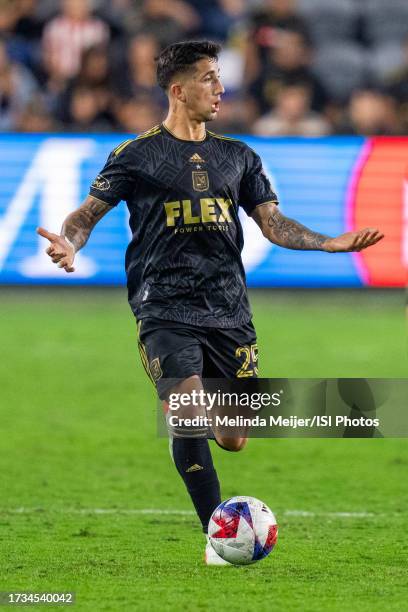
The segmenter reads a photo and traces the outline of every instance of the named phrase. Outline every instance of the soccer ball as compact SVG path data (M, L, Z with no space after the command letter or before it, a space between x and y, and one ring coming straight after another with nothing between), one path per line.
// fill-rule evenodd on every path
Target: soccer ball
M277 540L278 529L275 517L271 510L261 501L255 498L247 496L235 496L221 503L214 511L210 519L208 531L209 540L216 553L225 560L233 564L244 565L253 563L266 557L272 551Z

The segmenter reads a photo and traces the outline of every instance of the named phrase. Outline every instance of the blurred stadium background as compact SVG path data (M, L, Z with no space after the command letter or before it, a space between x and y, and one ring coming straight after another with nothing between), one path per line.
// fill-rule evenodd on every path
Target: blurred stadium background
M156 85L154 58L166 44L184 39L206 37L223 42L224 48L221 63L226 93L215 131L269 135L312 135L335 134L391 135L408 133L408 5L405 0L338 0L331 2L322 0L139 0L0 0L0 129L6 131L39 132L49 131L100 132L118 131L139 133L162 120L166 99Z
M165 45L183 39L207 37L223 42L224 48L220 61L226 91L219 118L210 126L216 131L240 135L261 154L285 213L329 235L376 224L388 235L386 241L363 254L332 257L325 254L291 253L257 240L258 229L242 216L247 239L244 257L250 286L307 286L312 287L404 286L408 251L408 192L406 186L408 142L403 135L408 132L408 4L403 0L335 0L207 0L0 0L0 282L121 284L124 280L122 261L128 236L126 211L120 206L98 226L85 252L78 257L78 272L73 279L61 276L44 257L41 240L32 233L38 223L56 230L62 218L79 204L110 150L129 134L137 134L164 119L167 101L155 82L155 57Z
M65 215L78 206L111 149L128 136L150 128L164 117L166 102L155 83L155 57L163 46L182 39L208 37L225 44L220 61L226 92L214 130L239 135L259 152L280 199L283 212L328 235L376 224L387 234L384 242L361 254L297 253L264 242L255 224L242 216L246 238L244 256L259 339L262 377L406 377L406 328L404 322L404 293L408 255L408 190L407 186L408 130L408 3L404 0L61 0L0 0L0 284L0 338L5 357L0 361L0 418L2 431L0 529L2 548L0 555L1 588L78 590L80 610L207 610L237 602L237 574L219 576L202 571L202 540L181 483L168 457L165 441L155 438L155 394L137 357L135 321L126 303L123 264L128 235L126 210L123 203L101 221L78 260L77 274L69 276L54 268L44 254L44 243L33 231L38 224L57 232ZM403 485L408 458L405 440L253 440L243 455L233 456L214 450L225 496L241 493L260 496L276 510L283 536L271 561L244 572L238 609L341 610L405 609L406 566L407 492Z

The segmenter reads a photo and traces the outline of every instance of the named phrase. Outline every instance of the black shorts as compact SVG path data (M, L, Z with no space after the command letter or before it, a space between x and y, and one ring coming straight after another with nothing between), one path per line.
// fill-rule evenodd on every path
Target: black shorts
M156 386L160 399L165 399L167 391L178 382L193 375L198 375L202 378L223 378L227 379L240 378L256 378L258 374L258 351L256 333L251 321L236 328L226 329L210 327L199 327L181 323L146 317L137 323L139 348L143 365L148 375Z

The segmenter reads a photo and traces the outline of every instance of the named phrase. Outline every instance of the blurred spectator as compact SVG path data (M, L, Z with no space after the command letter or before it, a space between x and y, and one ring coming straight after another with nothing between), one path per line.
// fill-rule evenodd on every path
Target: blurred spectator
M39 133L39 132L46 133L55 131L59 129L59 125L54 118L49 112L48 108L42 96L36 95L25 105L17 119L15 129L20 132Z
M231 94L226 93L222 98L222 102L220 108L217 118L211 125L210 129L216 132L222 133L241 134L251 132L251 126L256 116L256 110L253 104L241 95L239 93Z
M27 68L11 61L8 56L5 41L0 39L0 130L7 131L14 129L16 124L17 117L23 108L30 100L37 90L37 83Z
M405 133L408 133L408 37L404 43L403 49L404 65L395 73L389 78L387 90L389 94L395 99L399 106L398 110L401 122L401 126Z
M274 109L256 121L253 130L255 134L267 136L292 135L311 136L320 136L329 134L331 130L327 121L317 113L311 111L311 89L307 83L296 83L281 87L277 95L276 106Z
M18 2L15 0L0 0L0 33L4 35L5 34L11 34L14 30L19 17Z
M182 0L143 0L142 4L135 4L126 21L126 27L131 34L142 32L152 34L158 42L160 47L164 47L178 40L183 40L191 34L199 27L200 21L199 17L195 10L186 2Z
M80 69L76 77L76 81L77 83L101 89L105 91L109 88L111 77L108 49L106 45L98 45L86 49L82 55Z
M149 129L164 119L164 115L156 104L148 97L141 97L136 98L122 99L117 101L115 114L117 122L117 126L120 131L138 134Z
M73 94L80 88L91 91L98 101L98 122L104 121L112 127L113 123L111 110L112 100L111 74L108 52L106 46L100 45L101 46L92 47L84 51L80 70L77 76L73 79L69 81L67 86L57 101L56 115L63 123L72 123L72 116L71 111Z
M199 17L199 23L195 30L194 35L200 38L208 38L217 40L223 42L227 39L230 31L233 26L244 17L246 11L245 0L207 0L204 2L201 0L186 0L194 9Z
M305 21L298 13L296 9L297 0L265 0L249 15L249 28L246 48L245 51L245 76L246 82L251 83L258 79L269 63L269 55L271 47L274 47L276 43L276 35L277 31L289 29L289 30L299 32L306 37L308 33Z
M165 106L166 104L166 97L157 84L156 77L156 63L154 58L158 56L160 52L158 41L151 33L141 33L131 38L128 44L125 65L121 71L115 75L115 89L121 97L126 98L143 95L148 96Z
M61 12L46 25L43 35L43 52L44 66L49 77L51 90L60 90L65 80L74 76L79 72L82 53L88 48L102 43L106 43L109 37L109 30L105 23L92 15L90 0L61 0Z
M262 114L266 112L275 105L278 92L282 86L290 81L294 83L300 82L308 83L311 91L311 105L313 110L321 111L327 103L327 96L324 86L311 69L312 51L310 44L303 32L288 29L275 32L268 51L267 63L261 76L250 88L250 92L254 97L259 105L259 109Z
M9 49L13 58L23 63L37 74L41 60L40 43L43 27L43 23L37 14L38 0L15 0L17 19L14 26L13 35L9 42Z
M37 14L38 0L14 0L14 4L16 9L17 19L13 30L16 35L22 39L39 41L42 33L42 27L43 25L41 20Z
M384 94L379 91L365 89L356 91L352 94L345 122L344 123L340 132L347 134L355 134L367 136L376 135L392 135L398 133L398 120L395 103L390 96Z
M104 108L101 108L101 102L96 91L92 88L85 85L78 85L73 88L70 99L70 103L68 111L68 129L75 132L102 132L111 131L113 126L106 118L104 114Z

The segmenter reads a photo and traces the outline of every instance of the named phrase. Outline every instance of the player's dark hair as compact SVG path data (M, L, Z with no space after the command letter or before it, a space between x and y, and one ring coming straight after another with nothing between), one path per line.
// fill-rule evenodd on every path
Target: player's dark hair
M222 47L217 43L209 41L186 41L168 45L161 53L157 59L157 81L160 87L166 91L174 75L189 71L197 61L207 58L217 60Z

